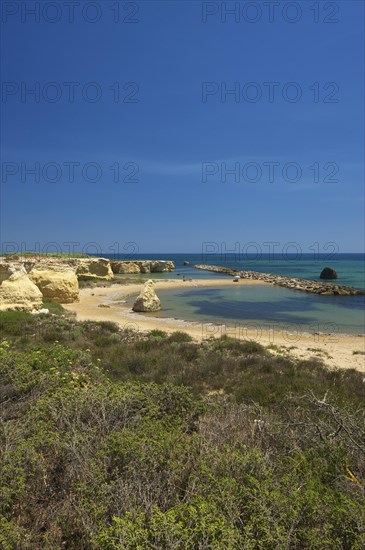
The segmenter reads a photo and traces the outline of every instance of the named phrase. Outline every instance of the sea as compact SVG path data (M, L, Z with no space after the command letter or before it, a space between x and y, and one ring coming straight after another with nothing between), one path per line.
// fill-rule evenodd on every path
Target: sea
M258 331L284 331L290 341L295 342L295 335L304 333L333 335L340 334L365 334L365 296L320 296L269 285L242 285L231 282L233 286L201 288L190 287L179 289L167 289L157 291L163 305L161 311L152 316L181 319L199 323L206 327L207 334L219 330L219 326L227 328L233 332ZM174 261L176 267L174 271L169 273L139 274L135 276L128 276L139 280L151 278L160 279L212 279L226 277L222 274L194 269L195 264L217 265L242 270L249 270L314 280L318 280L322 269L327 266L335 269L338 275L337 284L365 289L365 254L359 253L314 254L277 254L245 255L245 257L232 253L222 254L182 253L157 254L139 254L134 256L105 254L102 256L114 259L157 259Z

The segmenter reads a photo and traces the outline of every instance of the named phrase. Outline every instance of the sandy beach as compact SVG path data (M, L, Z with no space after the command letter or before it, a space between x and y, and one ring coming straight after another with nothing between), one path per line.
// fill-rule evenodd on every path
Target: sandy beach
M354 368L365 373L365 355L358 353L354 355L353 351L364 352L365 348L365 335L310 333L296 333L284 332L279 329L269 330L256 324L254 329L244 326L243 322L236 325L215 325L211 323L194 322L168 318L161 318L133 312L127 297L140 293L143 283L117 284L106 287L85 288L80 290L80 302L64 305L65 309L75 313L78 320L112 321L118 324L122 328L145 332L155 329L159 329L169 333L179 330L189 334L198 341L211 337L219 337L225 334L235 338L256 340L263 345L275 344L282 352L289 352L298 357L303 359L315 356L321 358L328 366L343 368ZM238 283L232 283L231 279L224 278L216 279L183 280L154 280L156 293L160 289L211 287L231 286L232 284L247 285L258 285L267 284L260 281L242 280ZM279 352L273 348L272 353Z

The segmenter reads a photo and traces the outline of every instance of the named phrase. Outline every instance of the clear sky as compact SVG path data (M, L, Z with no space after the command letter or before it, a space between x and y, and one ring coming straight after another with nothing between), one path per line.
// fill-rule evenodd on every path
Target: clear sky
M340 252L364 251L364 5L363 1L311 2L211 2L187 1L80 2L2 2L2 244L25 242L29 250L36 244L79 242L78 250L93 241L105 252L117 242L121 250L129 242L136 243L140 252L201 252L203 242L226 243L227 247L254 242L298 243L305 253L316 241L321 250L328 242L337 243Z

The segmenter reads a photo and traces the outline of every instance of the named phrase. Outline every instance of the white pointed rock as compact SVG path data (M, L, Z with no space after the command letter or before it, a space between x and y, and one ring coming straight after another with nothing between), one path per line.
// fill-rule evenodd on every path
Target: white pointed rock
M133 305L133 311L140 312L157 311L161 309L161 305L160 301L155 292L153 288L154 284L153 280L149 279L145 284L139 295L135 301Z

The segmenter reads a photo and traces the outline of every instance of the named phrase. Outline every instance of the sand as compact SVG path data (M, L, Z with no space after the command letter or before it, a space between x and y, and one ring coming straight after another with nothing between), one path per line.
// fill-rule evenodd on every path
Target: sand
M269 330L266 325L250 325L242 321L236 324L216 325L209 323L193 322L169 318L161 318L133 312L130 305L126 300L127 296L138 295L144 283L116 284L106 287L85 288L80 290L80 302L64 305L65 309L75 313L78 320L112 321L118 324L122 328L145 332L154 329L159 329L169 333L177 330L186 332L198 341L212 336L219 337L225 334L234 338L247 339L252 339L266 346L272 344L279 349L272 349L272 353L287 352L301 359L309 358L314 356L321 358L329 367L347 368L354 368L365 373L365 354L352 354L356 351L365 352L365 336L345 334L303 333L284 331L279 329ZM241 280L237 283L233 283L231 279L221 278L186 281L167 279L161 280L155 279L155 290L172 288L213 287L240 285L257 285L268 284L261 281Z

